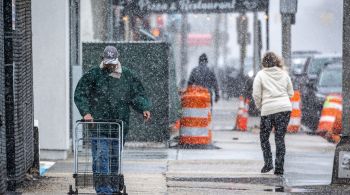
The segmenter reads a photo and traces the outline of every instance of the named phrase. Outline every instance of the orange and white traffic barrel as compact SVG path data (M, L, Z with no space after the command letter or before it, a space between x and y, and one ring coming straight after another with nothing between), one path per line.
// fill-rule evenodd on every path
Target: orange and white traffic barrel
M326 139L327 139L331 142L335 143L339 143L340 139L340 135L342 131L342 112L337 112L335 123L334 123L332 131L326 133L328 134L325 135Z
M212 138L212 119L211 106L208 113L209 126L208 124L208 126L209 130L208 128L208 134L210 142L211 144Z
M338 143L340 139L340 135L342 131L342 107L341 110L336 113L336 117L333 127L332 131L328 132L328 134L326 134L326 138L328 138L331 142Z
M235 130L243 131L247 131L248 115L249 103L249 99L244 99L241 95L240 97L240 103L239 108L236 119Z
M339 134L333 134L332 136L331 134L330 141L334 143L339 143L341 138Z
M291 97L292 110L289 123L287 128L287 132L291 133L295 133L298 132L301 126L301 119L302 115L301 108L301 96L299 91L294 91L294 94L292 98Z
M337 96L340 98L341 98L341 101L337 104L339 104L339 110L336 114L336 118L333 128L333 134L339 134L337 135L341 134L342 130L342 99L341 96Z
M170 125L170 132L173 133L179 133L180 127L180 119L177 120L173 123Z
M341 122L335 123L342 120L338 117L341 117L342 109L342 98L341 96L333 95L329 95L331 96L327 96L325 103L324 103L320 118L318 127L316 133L321 135L323 136L328 135L332 135L333 133L334 128L338 129L341 128ZM337 116L338 120L337 120Z
M194 85L190 85L186 90L181 98L182 112L182 117L180 121L180 135L179 144L186 144L195 145L199 144L204 145L211 143L211 136L209 131L211 118L210 116L211 100L209 91L205 88Z

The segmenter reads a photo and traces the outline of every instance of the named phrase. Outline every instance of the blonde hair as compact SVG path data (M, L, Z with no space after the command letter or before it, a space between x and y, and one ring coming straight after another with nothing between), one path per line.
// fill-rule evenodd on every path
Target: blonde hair
M282 59L277 56L274 52L267 52L264 56L262 60L262 66L265 68L275 67L275 66L280 68L283 69L284 69L284 67Z

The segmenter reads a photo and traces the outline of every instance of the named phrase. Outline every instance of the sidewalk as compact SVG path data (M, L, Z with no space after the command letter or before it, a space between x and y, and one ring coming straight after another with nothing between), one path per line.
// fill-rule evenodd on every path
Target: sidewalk
M285 173L284 178L274 176L271 172L267 174L261 174L260 170L263 165L262 155L260 150L258 132L214 131L214 145L221 149L194 149L190 150L173 148L167 150L162 143L157 147L142 148L142 145L126 148L124 158L124 172L128 194L228 194L232 193L257 194L269 194L284 187L286 191L290 188L302 190L297 186L316 185L328 185L331 179L333 155L335 146L316 136L311 136L304 134L287 134L287 149ZM44 178L29 185L20 191L26 194L58 194L67 193L69 185L74 183L72 176L73 158L63 161L58 161L46 174ZM303 191L311 187L303 187ZM271 144L273 140L271 135Z
M127 143L124 153L124 172L128 194L230 194L274 194L279 191L282 195L297 192L304 194L329 194L333 192L343 191L350 194L350 188L339 186L329 186L331 178L335 145L330 143L318 136L312 136L302 133L286 135L286 148L285 173L284 177L276 177L273 173L261 174L260 170L263 165L263 161L259 138L259 118L250 116L248 124L249 132L232 131L235 119L235 106L236 102L222 101L214 107L213 120L214 118L213 143L214 147L207 149L180 149L176 147L165 148L165 144L159 144ZM65 194L68 190L68 186L74 183L72 176L73 158L58 162L46 173L45 177L37 181L31 181L23 188L19 190L25 194ZM274 155L275 152L274 136L273 133L270 138ZM93 192L92 188L88 190L89 192Z
M170 157L168 165L167 179L170 192L175 188L183 188L191 183L195 186L202 184L204 189L207 182L211 182L216 185L210 189L215 189L213 193L219 190L221 194L224 189L228 190L228 195L230 190L239 191L234 184L245 184L243 188L244 193L253 194L257 191L263 192L275 189L279 187L295 187L309 185L327 185L330 183L333 163L333 157L335 145L329 143L320 137L303 134L288 134L286 137L287 150L285 168L285 174L283 178L274 176L271 172L267 174L261 174L260 170L263 165L263 160L259 140L258 132L215 131L214 132L214 144L222 149L216 150L170 150ZM274 153L275 150L273 134L270 139Z
M135 143L129 144L129 147L126 147L124 152L123 171L128 194L166 194L166 182L164 174L166 172L167 162L167 150L164 146L164 144L153 144L147 148L143 148L145 144ZM57 161L54 166L50 168L43 178L37 181L26 182L26 186L18 190L24 194L67 194L69 185L74 185L74 181L72 177L73 169L73 158L71 155L67 160ZM91 187L87 189L79 189L79 192L84 193L95 193Z

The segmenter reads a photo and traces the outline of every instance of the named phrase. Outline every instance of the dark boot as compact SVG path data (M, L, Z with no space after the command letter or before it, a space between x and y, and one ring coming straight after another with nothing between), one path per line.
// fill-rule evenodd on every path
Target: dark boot
M277 175L283 175L284 171L284 156L278 156L277 158L276 156L275 165L275 169L274 174Z
M266 173L272 170L273 169L273 165L271 164L265 164L261 170L261 173Z
M274 175L278 175L279 176L284 174L284 170L282 169L276 168L274 172Z
M283 175L284 171L284 158L276 158L275 169L274 174L277 175Z

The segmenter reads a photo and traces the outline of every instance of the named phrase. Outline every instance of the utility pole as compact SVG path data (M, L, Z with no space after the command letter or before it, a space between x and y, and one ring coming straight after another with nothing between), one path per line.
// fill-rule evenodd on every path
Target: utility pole
M223 62L226 67L227 64L227 51L228 47L227 49L228 35L228 19L227 12L224 16L224 35L225 33L223 44Z
M285 65L288 67L292 66L291 65L291 18L290 14L282 14L282 56L284 60Z
M286 66L289 67L291 66L291 30L292 20L297 11L297 0L280 0L280 10L282 17L282 56L284 60Z
M269 12L268 7L265 13L266 27L266 51L269 51Z
M216 14L215 24L214 39L214 67L217 67L218 65L219 55L220 55L219 51L220 47L219 49L220 35L220 26L221 18L221 14Z
M348 161L350 156L350 109L346 109L350 107L350 44L350 1L343 1L343 66L342 87L343 91L342 93L343 99L343 103L342 128L342 133L340 142L337 144L335 152L333 168L332 180L332 184L350 185L350 174Z
M258 25L257 23L258 31L258 42L257 47L258 45L258 55L257 55L259 70L261 69L261 58L262 60L261 53L263 44L262 41L262 35L261 22L262 21L258 20Z
M187 78L187 66L188 60L187 51L188 47L187 43L188 25L188 18L187 13L182 13L181 30L181 44L180 51L181 57L180 76L181 80L180 81L181 84L180 88L184 88L186 84L185 85Z
M257 70L257 67L260 61L258 54L259 53L258 38L259 40L258 21L258 16L257 12L254 12L253 19L253 68L254 76Z
M240 46L240 74L243 75L244 73L244 63L246 55L246 48L248 43L249 43L248 24L248 19L245 13L241 13L239 17L238 15L237 21L238 37L238 43Z

